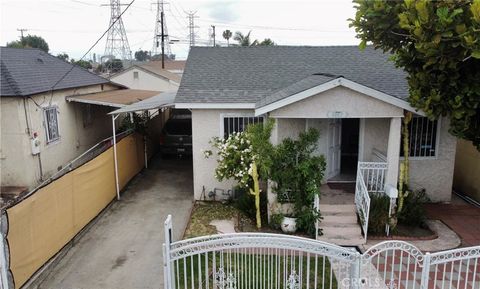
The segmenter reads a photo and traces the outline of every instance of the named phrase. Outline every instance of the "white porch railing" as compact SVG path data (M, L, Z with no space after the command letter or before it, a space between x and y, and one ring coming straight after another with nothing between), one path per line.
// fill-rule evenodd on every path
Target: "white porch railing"
M385 180L387 168L387 163L383 162L358 162L355 192L355 200L356 210L359 217L361 226L365 237L365 241L367 240L370 205L370 193L385 193Z
M410 289L480 289L480 246L424 254L414 246L404 241L386 241L372 247L362 254L333 244L289 235L254 233L242 233L208 236L172 242L172 221L170 215L165 222L164 265L164 289L171 289L211 289L297 289L304 288L381 289L401 288Z

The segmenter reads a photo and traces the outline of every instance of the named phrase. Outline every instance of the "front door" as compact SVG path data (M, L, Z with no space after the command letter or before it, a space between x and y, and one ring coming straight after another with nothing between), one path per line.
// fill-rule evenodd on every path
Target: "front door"
M328 154L327 163L328 173L327 178L332 178L336 176L340 173L341 155L341 119L329 119L328 138Z

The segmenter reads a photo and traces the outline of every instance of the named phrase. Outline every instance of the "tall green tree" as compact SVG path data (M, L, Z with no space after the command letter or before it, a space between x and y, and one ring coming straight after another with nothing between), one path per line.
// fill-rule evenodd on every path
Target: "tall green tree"
M65 61L69 61L69 55L65 53L60 53L59 55L58 53L56 57Z
M140 51L136 51L134 55L136 60L139 61L145 61L149 59L150 59L150 55L148 51L144 50L138 50Z
M442 116L450 116L450 132L457 137L469 140L480 150L480 0L452 0L438 1L420 0L388 1L354 0L356 11L356 17L350 20L357 33L357 37L361 39L360 48L366 47L367 43L372 43L374 47L393 54L392 58L396 65L406 70L410 91L409 103L416 108L421 109L432 119Z
M47 42L42 37L34 35L29 35L22 38L22 39L18 41L14 41L7 43L7 47L20 48L37 48L47 52L49 51L49 47Z
M246 47L253 46L273 46L277 44L272 40L270 38L266 38L262 41L257 40L257 39L252 41L251 38L251 31L250 31L246 34L240 33L242 32L237 31L234 36L233 39L238 42L238 46Z
M222 35L225 40L226 38L227 44L227 46L230 46L229 41L229 40L232 36L233 35L231 31L227 29L228 30L223 31Z

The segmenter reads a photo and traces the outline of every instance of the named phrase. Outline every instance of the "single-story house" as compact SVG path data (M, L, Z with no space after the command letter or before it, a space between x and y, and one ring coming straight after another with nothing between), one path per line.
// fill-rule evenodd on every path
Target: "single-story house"
M23 190L31 190L62 169L71 161L100 141L112 136L112 121L109 112L135 102L157 95L159 91L146 91L130 90L84 69L69 63L38 49L1 48L0 71L1 134L0 157L2 187L19 187Z
M156 63L159 61L155 61L151 62L147 62L143 64L135 64L111 76L110 79L112 82L117 83L132 89L160 91L173 91L177 90L181 80L181 75L179 75L166 69L162 69L161 63Z
M296 137L298 133L312 127L320 131L317 153L325 156L327 163L325 182L354 181L358 162L381 162L386 164L384 183L396 187L402 155L401 144L401 126L405 111L413 111L414 117L410 124L410 170L411 186L418 188L424 188L433 202L450 202L455 157L456 139L448 133L449 119L443 117L433 122L409 105L407 100L409 93L405 72L395 67L388 55L369 47L362 51L356 46L301 47L273 46L269 47L231 47L225 48L193 47L190 51L183 77L175 101L175 107L192 110L194 194L198 200L205 193L216 189L230 190L233 182L218 182L214 176L216 158L205 159L202 151L211 149L209 142L213 137L225 137L235 131L241 131L250 123L263 121L267 117L276 120L271 142L276 143L287 137Z

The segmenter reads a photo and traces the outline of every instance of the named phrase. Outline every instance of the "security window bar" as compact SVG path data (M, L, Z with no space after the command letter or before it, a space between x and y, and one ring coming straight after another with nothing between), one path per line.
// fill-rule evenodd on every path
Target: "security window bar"
M425 117L413 117L409 124L409 157L435 157L437 153L437 139L438 123L436 120L432 121ZM402 156L404 156L403 143L402 141L402 147L400 152Z
M246 129L248 125L253 124L259 123L263 123L264 120L263 117L224 117L223 121L224 123L224 138L228 138L232 133L237 132L242 132Z
M44 109L45 123L46 129L47 143L49 143L57 140L60 138L59 131L58 122L58 118L57 114L58 112L58 108L56 107L49 107Z

